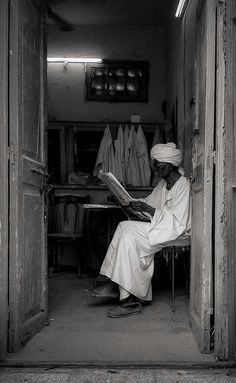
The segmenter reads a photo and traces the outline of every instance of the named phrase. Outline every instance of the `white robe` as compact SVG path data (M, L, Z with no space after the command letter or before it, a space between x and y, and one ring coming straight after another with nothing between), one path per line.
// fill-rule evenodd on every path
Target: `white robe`
M151 300L152 296L151 281L154 269L154 255L163 248L171 244L172 241L178 238L185 238L189 236L191 219L190 182L182 175L169 192L166 188L166 182L162 180L148 197L143 200L156 209L153 217L151 223L134 221L124 221L119 224L115 232L101 267L100 273L106 276L116 283L131 294L143 300Z
M122 126L119 126L118 131L117 138L114 142L115 152L115 170L114 174L118 180L122 183L126 182L125 181L125 161L124 148L125 144L124 139L124 134Z
M131 185L136 186L140 185L140 178L138 162L136 147L136 134L134 125L131 125L130 131L129 134L128 142L124 143L126 144L125 149L125 164L126 180L127 184Z
M98 176L99 172L99 171L102 167L103 171L107 172L109 171L114 172L115 166L115 157L114 152L113 141L111 135L109 126L107 126L104 132L103 138L102 138L97 156L97 157L93 173L94 176Z
M127 175L126 168L127 168L126 164L128 160L128 157L129 153L127 149L126 148L127 143L129 139L129 135L130 131L129 130L128 125L126 125L124 131L124 183L127 184L128 184L127 179Z
M146 139L141 126L140 124L136 135L136 150L138 163L140 179L139 185L142 186L146 186L150 184L150 179L151 173L149 157L148 149Z

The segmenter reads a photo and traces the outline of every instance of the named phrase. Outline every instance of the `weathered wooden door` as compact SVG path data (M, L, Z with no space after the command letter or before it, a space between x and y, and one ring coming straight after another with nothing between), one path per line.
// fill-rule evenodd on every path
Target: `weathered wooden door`
M0 360L5 358L7 351L7 334L8 312L8 0L4 0L1 2L0 23L0 71L1 75L0 96L0 180L1 178L0 187L0 268Z
M9 99L10 179L10 235L9 268L9 351L15 351L45 324L47 313L46 253L45 226L45 211L43 186L46 169L45 150L45 117L44 98L46 71L46 54L44 40L44 9L40 0L10 0L10 48L9 69Z
M210 352L210 335L211 319L213 312L213 304L212 251L213 193L214 130L215 90L215 0L210 0L206 1L199 1L199 5L197 11L197 41L196 64L196 123L194 131L193 146L193 183L192 187L193 201L193 209L191 263L191 277L190 306L191 323L194 335L201 351L206 353Z

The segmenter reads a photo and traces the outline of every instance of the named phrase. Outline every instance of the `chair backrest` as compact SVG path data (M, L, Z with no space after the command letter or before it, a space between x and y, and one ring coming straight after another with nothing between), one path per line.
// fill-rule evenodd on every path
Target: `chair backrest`
M89 203L89 195L64 194L56 194L52 190L51 197L51 202L53 213L54 228L53 232L64 233L83 234L85 229L85 218L86 212L82 205L85 203Z

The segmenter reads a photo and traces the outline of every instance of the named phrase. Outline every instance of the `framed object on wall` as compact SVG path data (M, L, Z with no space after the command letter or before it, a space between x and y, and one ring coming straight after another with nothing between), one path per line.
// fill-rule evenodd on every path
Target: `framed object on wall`
M107 61L100 64L86 64L86 100L91 101L129 102L148 102L148 62L142 61Z

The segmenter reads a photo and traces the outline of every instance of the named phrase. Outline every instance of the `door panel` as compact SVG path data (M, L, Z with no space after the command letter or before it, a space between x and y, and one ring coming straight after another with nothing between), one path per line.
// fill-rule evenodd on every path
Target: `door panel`
M214 112L215 108L214 93L215 67L215 1L211 0L206 2L200 0L197 12L197 44L196 67L196 122L193 140L193 184L192 188L193 206L192 237L192 247L190 303L190 312L192 329L201 352L210 352L210 322L213 311L212 288L212 231L213 177L213 156L214 134Z
M10 170L10 237L9 294L10 317L9 324L9 351L14 351L20 348L22 344L33 336L45 323L47 315L47 289L46 274L47 270L45 212L43 187L44 183L44 175L46 171L45 156L45 124L44 99L46 71L46 66L44 28L44 8L40 5L41 1L31 0L13 0L10 12L10 48L13 53L10 59L10 144L13 155Z
M40 62L41 58L41 40L42 36L39 32L41 28L41 18L37 15L38 11L33 4L28 1L28 12L24 12L23 30L24 38L22 46L22 103L23 107L22 114L22 123L24 127L22 130L22 135L23 151L31 158L35 160L42 161L39 150L41 145L40 138L40 119L41 105L40 100L41 76L40 72L41 68ZM32 133L32 126L34 131Z
M0 341L0 360L5 358L7 350L7 333L8 311L8 1L6 0L1 1L0 24L0 71L1 75L0 98L0 173L1 177L0 188L0 193L1 197L0 202Z

